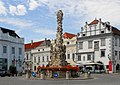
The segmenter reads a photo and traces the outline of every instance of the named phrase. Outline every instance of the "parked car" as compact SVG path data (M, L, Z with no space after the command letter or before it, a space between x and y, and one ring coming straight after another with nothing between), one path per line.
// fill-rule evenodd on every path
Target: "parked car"
M2 77L9 76L10 78L11 74L9 71L6 71L2 69L0 69L0 76Z

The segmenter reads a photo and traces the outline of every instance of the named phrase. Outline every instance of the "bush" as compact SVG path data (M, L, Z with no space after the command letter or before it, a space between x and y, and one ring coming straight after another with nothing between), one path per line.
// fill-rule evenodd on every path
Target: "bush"
M12 75L13 76L15 75L13 74L17 74L16 67L13 65L12 64L9 68L9 70Z

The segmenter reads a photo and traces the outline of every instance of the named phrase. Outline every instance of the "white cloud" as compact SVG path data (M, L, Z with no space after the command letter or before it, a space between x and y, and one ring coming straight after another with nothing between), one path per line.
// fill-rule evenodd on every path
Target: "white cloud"
M32 0L30 0L29 3L29 10L33 10L37 8L39 5L37 2L38 1Z
M102 0L94 0L91 2L87 0L84 2L84 3L86 10L84 12L86 11L86 17L85 15L86 21L88 17L88 20L96 17L101 18L105 21L106 21L106 20L111 22L112 24L116 25L120 24L119 22L118 22L120 18L119 14L120 16L120 9L119 11L120 7L120 6L117 1L120 1L118 0L113 0L115 1L109 0L104 1Z
M51 12L54 13L58 10L61 9L63 10L65 16L68 17L77 17L81 19L82 17L82 20L79 20L83 22L84 20L84 22L87 21L92 20L96 17L98 18L102 18L105 22L106 20L112 22L110 23L114 25L118 25L120 24L119 19L120 21L120 0L36 0L37 3L39 3L39 6L48 6Z
M18 7L11 5L9 5L9 8L10 12L8 12L12 15L25 15L27 13L26 8L24 5L19 4L19 5L16 6Z
M111 23L111 24L115 25L120 26L120 21L119 23L120 17L120 0L30 0L26 0L26 3L25 5L21 5L24 3L20 3L16 6L10 5L9 8L10 11L8 12L12 15L25 15L27 13L27 9L30 10L35 10L37 8L42 6L43 7L48 7L51 13L52 14L58 11L58 9L62 9L64 13L64 17L73 17L74 20L74 18L78 18L81 20L77 22L81 22L89 21L93 20L96 16L98 18L102 18L102 20L106 21L110 21ZM7 13L7 11L2 0L0 0L0 14L2 15L6 15ZM27 7L28 4L28 8ZM28 3L27 2L28 1Z
M15 6L11 5L9 7L10 13L11 15L15 15L16 11L17 11Z
M14 18L0 18L0 22L12 25L16 26L20 28L20 26L23 30L24 29L28 27L31 27L33 25L31 23L25 20L18 19Z
M34 32L39 33L45 35L54 35L56 32L51 29L41 28L37 28L39 29L33 29Z
M0 14L2 15L6 15L7 14L7 10L6 9L3 2L0 0Z
M15 14L20 15L25 15L27 11L26 12L26 7L23 5L19 4L18 6L17 4L17 13Z

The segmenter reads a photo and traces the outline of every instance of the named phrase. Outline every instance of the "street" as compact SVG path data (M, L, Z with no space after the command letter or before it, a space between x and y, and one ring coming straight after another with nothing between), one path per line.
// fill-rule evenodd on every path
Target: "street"
M76 79L68 80L62 79L58 79L52 80L54 79L44 80L40 80L36 79L38 80L30 79L26 79L23 77L0 77L0 85L120 85L120 74L92 74L92 77L95 77L92 79L84 80L78 79L74 80Z

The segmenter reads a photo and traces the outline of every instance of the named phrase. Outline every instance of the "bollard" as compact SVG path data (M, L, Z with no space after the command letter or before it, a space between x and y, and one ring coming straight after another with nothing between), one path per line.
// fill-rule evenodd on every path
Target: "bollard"
M91 77L91 73L89 71L88 73L88 78L90 78Z
M31 72L28 70L26 74L26 78L29 79L31 76Z
M85 74L85 78L90 78L91 77L91 73L90 72L86 72Z
M109 74L109 69L108 70L107 68L106 73Z
M44 76L43 72L42 74L41 72L41 79L45 79Z
M28 80L29 76L29 75L30 74L26 73L26 77Z
M66 79L69 79L69 71L66 71Z

